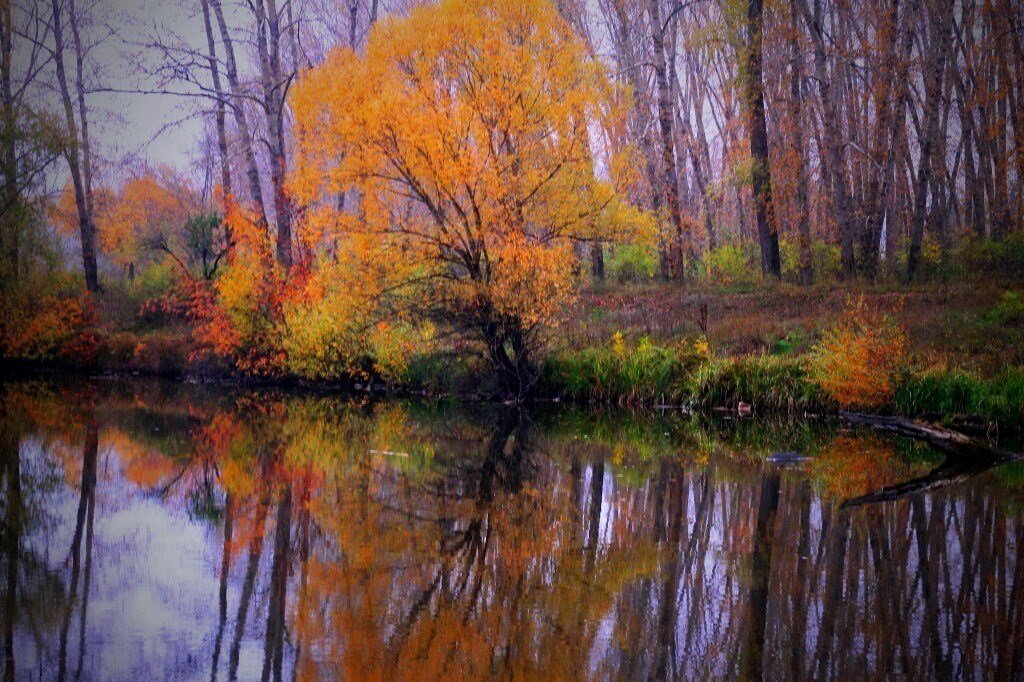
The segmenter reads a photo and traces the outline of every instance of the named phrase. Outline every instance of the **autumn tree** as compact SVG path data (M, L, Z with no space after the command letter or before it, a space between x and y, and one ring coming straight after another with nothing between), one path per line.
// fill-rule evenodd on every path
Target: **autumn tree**
M127 181L99 220L100 240L106 253L132 275L138 265L167 258L188 278L195 272L204 279L211 279L233 246L233 238L221 215L203 202L188 180L168 167L149 171Z
M72 238L79 234L80 226L80 218L76 192L73 181L67 180L56 200L51 202L49 206L49 220L59 233L68 238ZM115 190L104 184L98 183L92 190L93 219L94 223L105 223L109 212L116 202L117 194ZM98 233L96 237L98 247L100 239Z
M180 197L150 174L144 174L127 181L100 221L99 236L105 252L132 275L140 260L162 246L166 249L170 236L178 226L183 225L188 210L184 197Z
M629 151L598 155L612 146L603 142L619 134L624 119L620 94L551 4L540 0L446 0L435 6L415 8L404 18L386 18L371 32L364 57L341 49L303 77L292 98L298 151L292 186L307 213L307 234L334 236L353 263L352 279L377 282L376 293L416 288L418 309L477 340L497 370L506 390L518 395L528 389L536 376L535 357L544 329L555 323L574 292L573 241L612 238L633 230L644 221L618 199ZM350 186L362 197L357 212L339 213L335 196Z

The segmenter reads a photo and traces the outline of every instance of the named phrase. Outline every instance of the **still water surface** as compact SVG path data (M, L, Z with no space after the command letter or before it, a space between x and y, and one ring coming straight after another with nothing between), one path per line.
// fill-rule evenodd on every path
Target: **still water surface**
M698 678L1021 678L1024 649L1024 469L1016 464L966 473L923 445L832 426L556 409L523 411L238 391L151 382L100 381L65 384L9 383L0 387L0 502L3 512L2 578L5 678L125 680L175 679Z

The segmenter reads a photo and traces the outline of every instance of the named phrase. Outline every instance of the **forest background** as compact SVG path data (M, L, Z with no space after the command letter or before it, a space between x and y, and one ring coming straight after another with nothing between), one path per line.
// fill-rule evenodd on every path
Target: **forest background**
M562 0L446 0L436 3L377 0L194 0L163 10L178 22L103 0L2 1L0 18L0 171L2 175L2 348L5 364L269 380L333 381L352 387L391 386L438 394L511 395L818 412L843 406L1007 424L1024 420L1023 184L1024 8L1010 0ZM172 159L118 147L127 97L172 106L188 123L159 130L189 151Z

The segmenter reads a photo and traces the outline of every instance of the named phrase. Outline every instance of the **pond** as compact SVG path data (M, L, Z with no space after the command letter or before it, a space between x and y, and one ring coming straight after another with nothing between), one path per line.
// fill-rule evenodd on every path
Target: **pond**
M1024 470L1018 464L966 468L919 443L808 421L735 420L554 406L520 409L243 390L150 381L12 381L2 385L0 499L3 508L2 609L6 679L434 679L438 678L617 679L736 677L759 678L1009 678L1024 675Z

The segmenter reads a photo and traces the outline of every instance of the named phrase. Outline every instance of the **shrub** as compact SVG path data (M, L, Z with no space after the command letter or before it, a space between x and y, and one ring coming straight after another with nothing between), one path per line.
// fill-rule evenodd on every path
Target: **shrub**
M840 251L838 245L818 240L814 240L811 245L811 254L815 281L829 281L837 279L841 273ZM799 260L799 247L797 241L783 238L780 242L780 251L782 262L782 276L788 280L794 280L798 278Z
M960 265L955 258L952 258L948 247L944 245L937 235L927 233L922 240L920 256L919 270L921 275L926 278L942 280L947 280L961 274L962 270Z
M400 378L401 382L409 387L432 395L451 394L463 394L492 395L500 392L500 386L487 365L485 359L480 356L452 351L433 350L428 352L417 352L410 357Z
M149 374L170 375L179 375L196 367L188 362L192 346L189 330L183 327L167 327L140 333L123 331L110 333L104 340L103 352L97 360L97 366L102 369L110 369L115 371L129 369Z
M286 309L285 324L287 332L283 340L289 371L300 376L310 378L340 378L348 373L363 374L356 369L356 357L362 350L357 342L360 337L351 330L329 305L329 301L325 300L318 305L295 305Z
M658 255L653 247L643 244L623 244L616 247L608 262L608 272L611 278L620 284L643 283L651 281L658 274Z
M134 284L140 298L146 299L160 296L168 292L180 276L179 272L168 261L141 268Z
M155 327L188 320L195 288L205 286L201 283L196 283L191 280L182 279L177 281L165 291L143 301L138 308L138 321Z
M892 316L869 307L864 297L849 300L840 319L824 333L823 338L812 348L810 369L812 378L834 402L844 407L877 408L890 403L895 392L897 375L905 361L906 334Z
M1020 324L1024 323L1024 292L1018 291L1005 291L998 303L987 311L984 316L988 320L1000 324Z
M610 402L633 403L659 401L678 401L687 397L687 379L693 369L706 360L708 354L706 341L699 339L693 342L684 341L671 346L657 346L644 337L632 348L618 332L608 345L560 354L548 359L542 371L542 386L547 391L571 398Z
M702 255L701 268L703 274L711 283L725 285L749 285L760 281L760 269L759 258L755 252L752 245L726 244Z
M220 277L213 281L197 280L187 282L187 317L193 326L193 336L196 342L195 360L201 357L226 363L243 373L259 376L277 376L285 373L287 356L283 347L284 325L284 302L294 297L303 284L303 273L297 269L287 281L281 270L267 258L246 254L246 258L237 258L224 268Z
M99 344L96 309L91 295L84 293L71 296L43 296L32 311L21 310L19 316L12 313L4 327L1 341L4 355L14 358L35 361L55 361L79 365L89 364L95 357Z
M139 268L135 277L131 279L124 277L109 277L105 282L103 295L98 298L102 319L113 328L137 331L144 327L159 324L167 321L158 315L154 315L155 309L153 303L173 294L178 285L178 272L168 263L158 263Z
M1024 277L1024 232L1016 231L999 240L971 238L964 240L955 260L960 261L967 272L1002 273L1018 279Z

